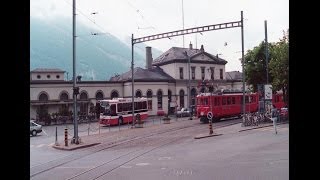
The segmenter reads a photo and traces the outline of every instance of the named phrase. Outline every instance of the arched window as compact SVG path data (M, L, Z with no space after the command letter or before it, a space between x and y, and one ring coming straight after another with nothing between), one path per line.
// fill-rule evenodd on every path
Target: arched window
M105 97L104 96L102 91L98 91L95 96L96 98L96 100L101 100Z
M88 102L80 102L80 116L87 115L88 113ZM80 100L84 101L88 100L88 96L87 92L84 91L80 93Z
M69 97L67 93L68 92L62 92L60 95L60 101L68 101Z
M135 96L138 97L142 97L142 95L141 90L137 90Z
M113 90L111 94L111 99L116 98L120 97L119 96L118 92L115 90Z
M80 95L80 100L87 100L88 98L88 96L86 92L81 92Z
M180 104L180 108L184 107L184 90L181 89L179 93Z
M194 88L192 89L191 90L191 105L195 105L196 97L197 93L195 88Z
M45 102L48 101L48 97L47 93L43 92L39 95L39 101Z
M158 109L162 109L162 91L160 90L158 90L157 95Z
M147 94L148 104L148 110L152 110L152 90L149 89L146 94Z

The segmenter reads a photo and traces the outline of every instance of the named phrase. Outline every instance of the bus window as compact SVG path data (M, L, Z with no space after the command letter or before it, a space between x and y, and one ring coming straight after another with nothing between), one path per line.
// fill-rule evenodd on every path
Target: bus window
M232 104L235 104L235 97L232 97Z
M122 111L123 107L122 109L123 104L121 103L119 103L118 106L118 112L122 112Z
M116 104L112 104L110 107L110 114L111 116L116 115Z

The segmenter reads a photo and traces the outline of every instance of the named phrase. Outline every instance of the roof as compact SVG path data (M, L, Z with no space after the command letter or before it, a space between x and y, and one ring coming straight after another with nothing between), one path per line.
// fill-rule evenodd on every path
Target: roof
M242 72L236 71L229 71L231 72L226 72L226 79L229 80L242 80Z
M162 65L171 63L176 62L187 62L188 59L186 55L185 54L186 51L189 57L190 55L190 61L197 62L201 63L199 62L201 61L193 61L192 59L197 56L203 54L204 54L211 58L212 60L212 62L206 62L208 63L221 64L225 64L228 62L227 61L223 59L206 52L202 49L193 49L177 47L172 47L154 60L152 64L153 65ZM205 62L200 62L203 63L207 63Z
M62 70L57 68L37 68L33 70L32 69L31 73L34 72L60 72L64 73L65 71Z
M134 81L140 81L144 82L147 81L152 81L171 82L175 82L175 79L170 76L163 71L164 70L159 67L153 67L150 70L141 68L140 67L136 67L135 69L134 67ZM110 78L110 81L132 81L132 72L131 70L127 72L120 75L116 75L116 76Z

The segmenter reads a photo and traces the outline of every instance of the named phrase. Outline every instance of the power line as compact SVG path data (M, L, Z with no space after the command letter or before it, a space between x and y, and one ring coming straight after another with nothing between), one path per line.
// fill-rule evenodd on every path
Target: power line
M93 23L98 27L101 28L99 29L103 31L104 32L108 32L103 29L105 28L103 28L99 25L93 20L89 18L86 14L79 10L81 9L77 8L76 7L76 11L77 11L82 15L87 18L87 19ZM65 0L64 0L66 3L72 7L72 5L68 2ZM90 13L93 15L98 14L98 12L92 12L94 13ZM102 33L105 34L110 34L108 33Z

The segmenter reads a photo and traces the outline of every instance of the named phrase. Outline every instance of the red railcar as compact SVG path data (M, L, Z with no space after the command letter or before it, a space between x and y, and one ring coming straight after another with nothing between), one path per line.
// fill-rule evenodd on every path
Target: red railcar
M212 112L214 121L220 120L222 118L233 117L240 116L242 113L243 93L217 94L206 93L202 93L197 95L196 115L200 120L202 122L208 122L207 116L208 112ZM245 108L246 112L254 112L258 111L259 103L259 93L251 93L245 95ZM282 94L275 94L273 97L272 102L276 107L278 109L285 106L284 105L282 97Z

